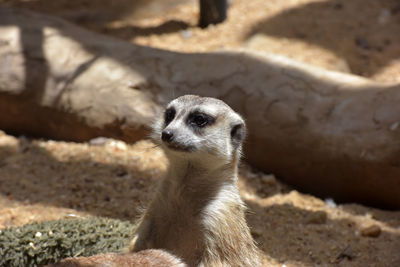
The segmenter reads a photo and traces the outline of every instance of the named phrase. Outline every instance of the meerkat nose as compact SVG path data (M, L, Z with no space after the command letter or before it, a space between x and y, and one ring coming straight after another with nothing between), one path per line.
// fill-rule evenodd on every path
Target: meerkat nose
M161 137L162 141L170 143L168 142L171 142L173 140L173 136L174 136L172 131L168 130L164 130L162 133Z

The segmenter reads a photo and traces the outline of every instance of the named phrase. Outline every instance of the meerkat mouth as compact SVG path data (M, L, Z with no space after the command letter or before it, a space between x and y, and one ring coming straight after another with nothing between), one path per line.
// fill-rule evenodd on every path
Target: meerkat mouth
M172 150L181 152L185 152L189 153L195 151L195 147L193 146L185 146L180 144L176 144L170 143L166 145L168 146L167 147Z

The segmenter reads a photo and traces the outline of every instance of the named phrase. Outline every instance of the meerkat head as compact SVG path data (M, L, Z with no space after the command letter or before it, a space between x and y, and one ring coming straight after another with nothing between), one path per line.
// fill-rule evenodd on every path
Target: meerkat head
M153 139L162 146L167 153L189 159L209 159L221 163L226 163L231 161L234 155L240 152L243 141L246 135L246 126L244 121L240 115L235 112L226 104L222 101L214 98L190 95L186 95L175 99L168 104L162 117L157 120L153 127Z
M246 134L246 128L244 120L226 104L222 101L214 98L186 95L178 98L170 102L165 109L163 117L157 120L153 128L153 139L163 147L167 154L170 154L188 159L212 160L216 163L226 163L231 161L234 155L240 152L242 143Z

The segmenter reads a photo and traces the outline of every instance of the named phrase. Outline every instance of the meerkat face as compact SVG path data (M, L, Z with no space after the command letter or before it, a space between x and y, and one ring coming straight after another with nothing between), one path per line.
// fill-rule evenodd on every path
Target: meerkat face
M227 105L222 101L214 98L202 97L191 95L185 95L174 100L167 105L163 117L155 123L152 136L155 141L161 144L168 154L170 153L190 159L195 158L208 158L214 160L229 162L236 151L240 151L242 142L246 134L246 129L244 120Z

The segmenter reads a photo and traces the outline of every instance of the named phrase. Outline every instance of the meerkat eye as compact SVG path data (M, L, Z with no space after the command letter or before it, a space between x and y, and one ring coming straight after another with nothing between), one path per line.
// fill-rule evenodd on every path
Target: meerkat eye
M166 110L164 114L165 124L167 125L174 119L176 112L174 108L170 108Z
M190 115L189 118L189 124L192 124L190 125L198 127L200 128L204 127L209 124L213 122L213 118L203 113L195 113Z
M199 127L204 127L208 122L207 118L203 115L201 114L196 115L193 119L193 122Z

